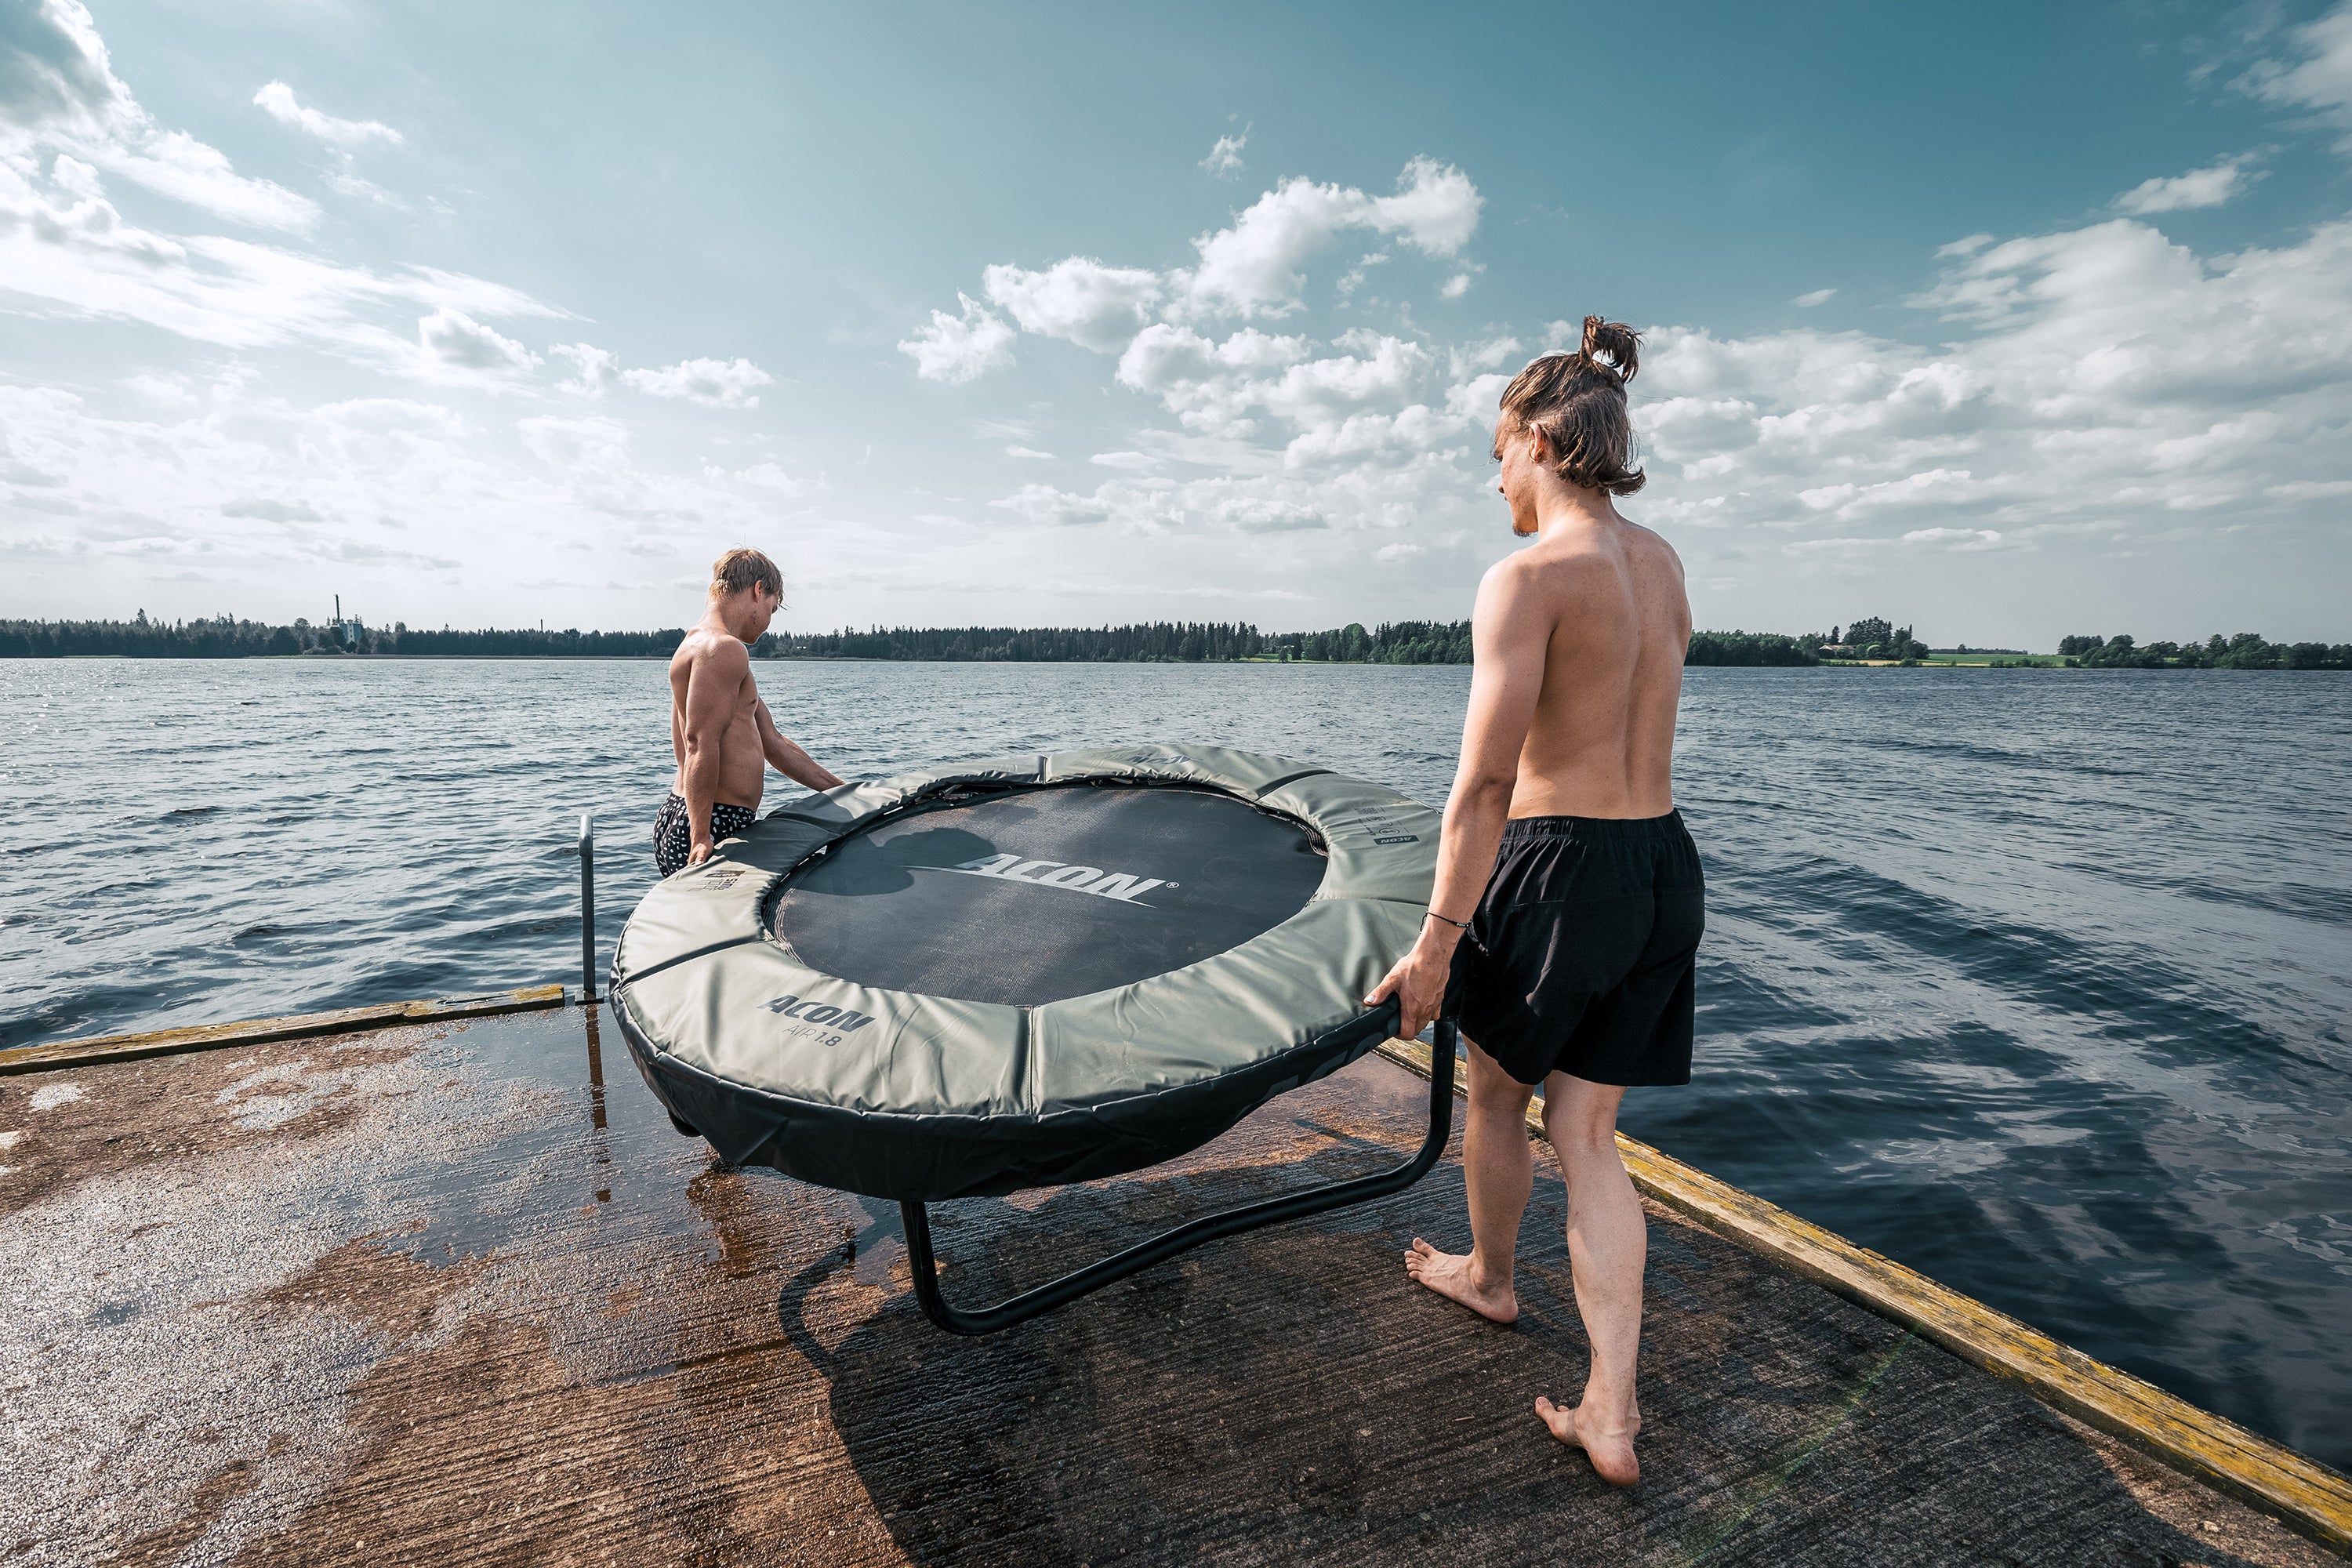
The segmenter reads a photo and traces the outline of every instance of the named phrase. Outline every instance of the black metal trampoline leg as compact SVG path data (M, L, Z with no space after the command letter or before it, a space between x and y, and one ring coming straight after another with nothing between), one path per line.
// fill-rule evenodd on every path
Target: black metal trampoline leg
M926 1315L940 1329L961 1335L982 1335L1013 1326L1207 1241L1391 1194L1412 1185L1441 1159L1451 1132L1458 1032L1449 1019L1437 1023L1433 1052L1428 1132L1413 1157L1390 1170L1220 1212L1192 1220L1070 1274L989 1307L964 1310L948 1302L940 1289L926 1207L919 1202L901 1201L904 1234L917 1297Z

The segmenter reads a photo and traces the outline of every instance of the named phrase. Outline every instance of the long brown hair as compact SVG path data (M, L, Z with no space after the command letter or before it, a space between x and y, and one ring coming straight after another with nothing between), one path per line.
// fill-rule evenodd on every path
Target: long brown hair
M1497 443L1516 427L1540 431L1551 446L1554 470L1570 484L1622 496L1637 492L1647 480L1644 472L1631 466L1632 430L1625 387L1637 372L1641 334L1625 325L1590 315L1584 319L1582 345L1576 353L1556 353L1537 358L1514 378L1501 396Z

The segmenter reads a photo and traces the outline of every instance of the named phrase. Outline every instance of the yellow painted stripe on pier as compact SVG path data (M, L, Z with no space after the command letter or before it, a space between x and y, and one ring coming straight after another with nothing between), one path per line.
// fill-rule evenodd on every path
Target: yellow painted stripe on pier
M561 984L530 987L471 997L394 1003L265 1019L104 1037L0 1051L0 1076L265 1042L362 1031L415 1022L477 1017L563 1005L566 993Z
M1618 1147L1636 1187L1646 1195L1739 1246L1920 1334L1966 1362L2023 1385L2039 1398L2270 1514L2338 1552L2352 1552L2352 1479L2071 1348L1991 1308L1620 1133ZM1429 1046L1393 1038L1379 1048L1391 1059L1426 1078L1432 1069ZM1539 1100L1528 1108L1530 1134L1543 1134Z

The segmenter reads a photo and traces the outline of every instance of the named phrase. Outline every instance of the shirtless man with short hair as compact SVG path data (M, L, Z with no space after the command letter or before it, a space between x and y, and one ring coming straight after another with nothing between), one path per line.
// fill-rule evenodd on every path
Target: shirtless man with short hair
M1572 1409L1538 1397L1534 1408L1558 1439L1582 1448L1604 1480L1623 1487L1637 1481L1635 1374L1647 1239L1643 1210L1614 1144L1616 1114L1626 1086L1688 1083L1693 1037L1695 955L1705 921L1699 858L1672 801L1671 754L1690 618L1678 557L1661 537L1622 518L1612 499L1638 489L1623 385L1637 370L1638 334L1589 317L1580 352L1537 359L1504 392L1494 447L1515 532L1537 541L1486 573L1474 612L1475 666L1460 763L1444 821L1432 904L1418 942L1369 998L1398 997L1407 1038L1442 1013L1458 1019L1469 1058L1465 1164L1475 1247L1466 1257L1441 1253L1416 1237L1405 1263L1413 1279L1499 1323L1517 1317L1513 1275L1517 1234L1533 1184L1525 1111L1536 1086L1544 1087L1544 1124L1569 1192L1568 1238L1577 1304L1592 1348L1589 1380Z
M708 859L718 839L740 833L755 819L768 764L813 791L835 787L845 783L779 731L755 686L747 650L765 631L781 601L782 574L764 553L739 547L724 553L714 564L705 616L687 635L669 663L673 742L677 766L672 790L657 816L655 834L657 869L665 877Z

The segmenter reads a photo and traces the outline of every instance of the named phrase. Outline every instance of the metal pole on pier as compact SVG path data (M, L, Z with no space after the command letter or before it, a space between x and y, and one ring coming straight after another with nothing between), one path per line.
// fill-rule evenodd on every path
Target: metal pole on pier
M580 865L582 908L582 999L584 1005L596 1002L595 976L596 949L593 874L593 814L582 814L578 846Z

